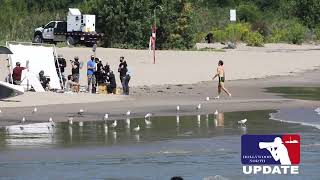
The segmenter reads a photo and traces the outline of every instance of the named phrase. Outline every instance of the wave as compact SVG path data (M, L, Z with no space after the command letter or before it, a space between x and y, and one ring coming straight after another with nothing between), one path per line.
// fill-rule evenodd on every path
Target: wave
M288 120L277 118L275 116L280 113L280 109L279 111L278 109L276 113L270 113L269 115L269 119L277 121L289 123L296 124L301 124L301 125L314 127L318 129L320 129L320 124L307 123L307 122L300 121L296 121Z
M169 151L170 150L166 151L160 151L156 153L159 154L187 154L191 153L191 151L179 150L173 150Z

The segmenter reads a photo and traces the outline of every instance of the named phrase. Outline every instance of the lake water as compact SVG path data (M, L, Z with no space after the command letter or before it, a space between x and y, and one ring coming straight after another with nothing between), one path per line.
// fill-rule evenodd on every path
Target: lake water
M0 129L0 179L87 179L140 180L166 180L174 176L180 176L187 180L214 179L297 179L319 179L320 175L319 169L320 163L320 130L314 126L306 126L295 123L287 123L282 120L298 122L302 121L315 122L319 121L320 116L311 109L295 109L291 110L283 110L272 115L275 120L269 119L270 111L235 112L219 114L219 118L215 119L213 115L200 115L181 117L151 117L152 125L147 127L143 119L131 119L130 127L123 120L119 120L116 128L109 127L113 121L107 122L108 130L104 121L84 122L82 127L75 121L72 126L67 123L55 123L56 128L48 127L48 123L24 126L23 131L18 125ZM300 176L265 176L243 175L240 156L241 150L240 141L241 135L246 133L253 134L266 134L299 133L301 137L301 153ZM247 126L239 126L237 121L244 118L248 119ZM138 133L133 130L138 124L141 128Z

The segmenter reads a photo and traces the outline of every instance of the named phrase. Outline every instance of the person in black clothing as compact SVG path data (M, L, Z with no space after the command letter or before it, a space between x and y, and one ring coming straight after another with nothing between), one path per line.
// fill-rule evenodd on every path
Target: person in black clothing
M108 80L107 80L109 83L107 87L108 94L109 93L113 93L115 91L116 85L116 81L115 76L113 72L114 71L109 70L111 71L107 74L108 76Z
M118 71L120 74L120 79L122 85L123 81L123 80L126 75L127 69L127 65L126 61L125 61L123 56L120 57L120 62L119 66Z
M107 62L104 68L105 73L109 73L110 71L110 66Z
M103 68L102 70L98 72L97 77L97 81L98 85L102 85L106 83L107 81L107 74Z
M125 95L129 95L129 82L131 78L131 73L126 66L125 70L126 68L126 74L123 78L122 86L123 88L123 94Z
M58 59L55 63L56 69L60 80L61 86L62 87L64 87L64 85L66 81L65 74L64 76L65 67L67 66L66 64L66 60L61 56L63 55L58 55ZM61 78L62 80L64 82L61 82ZM60 74L61 72L61 76L60 78ZM59 71L60 68L60 73Z
M72 67L72 78L73 82L79 83L79 79L80 71L79 73L80 67L79 58L76 56L74 59L74 61L70 60Z
M97 71L100 71L101 72L103 68L103 66L102 61L97 58L96 59L97 67Z
M96 82L98 85L102 84L106 82L103 77L103 66L102 61L99 60L99 58L95 58L95 60L97 64L97 71L95 71L96 81Z

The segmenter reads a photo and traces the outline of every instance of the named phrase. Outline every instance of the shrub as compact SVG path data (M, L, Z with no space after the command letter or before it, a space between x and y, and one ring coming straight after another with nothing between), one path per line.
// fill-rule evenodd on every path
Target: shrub
M274 43L284 42L287 41L286 36L288 33L286 29L274 29L270 36L268 36L267 41L267 42Z
M268 41L271 42L275 43L280 42L286 42L296 44L300 44L305 40L306 36L305 36L307 28L300 23L296 20L282 20L280 21L274 22L272 25L272 30L271 37L268 38Z
M289 42L295 44L301 44L305 38L306 28L306 27L301 24L297 22L294 23L288 27L288 32L287 37Z
M199 43L201 43L205 41L205 38L208 33L203 32L199 32L195 34L193 38L193 40L194 44Z
M250 32L246 35L245 39L245 43L246 42L248 46L253 46L262 47L264 43L264 37L258 32Z
M316 25L315 31L316 39L319 40L320 40L320 25L318 25L317 27Z
M260 21L258 22L256 22L252 24L252 31L256 31L258 32L265 37L269 36L271 32L271 30L268 24L266 23L268 22Z
M164 44L164 49L186 49L185 45L184 47L184 42L183 42L184 40L180 34L177 34L173 33L169 35L167 43Z
M224 30L218 29L214 29L212 32L214 40L217 42L225 42L227 39L227 34Z
M245 37L250 31L250 25L247 23L238 23L234 24L229 24L225 29L227 34L227 38L228 40L237 41L243 41Z

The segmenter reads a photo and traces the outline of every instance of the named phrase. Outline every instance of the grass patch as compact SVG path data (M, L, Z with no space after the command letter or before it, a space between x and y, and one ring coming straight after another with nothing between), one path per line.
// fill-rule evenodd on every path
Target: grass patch
M310 100L315 100L320 101L320 87L269 87L271 88L266 88L267 92L276 93L277 93L284 97L289 98L295 99Z

